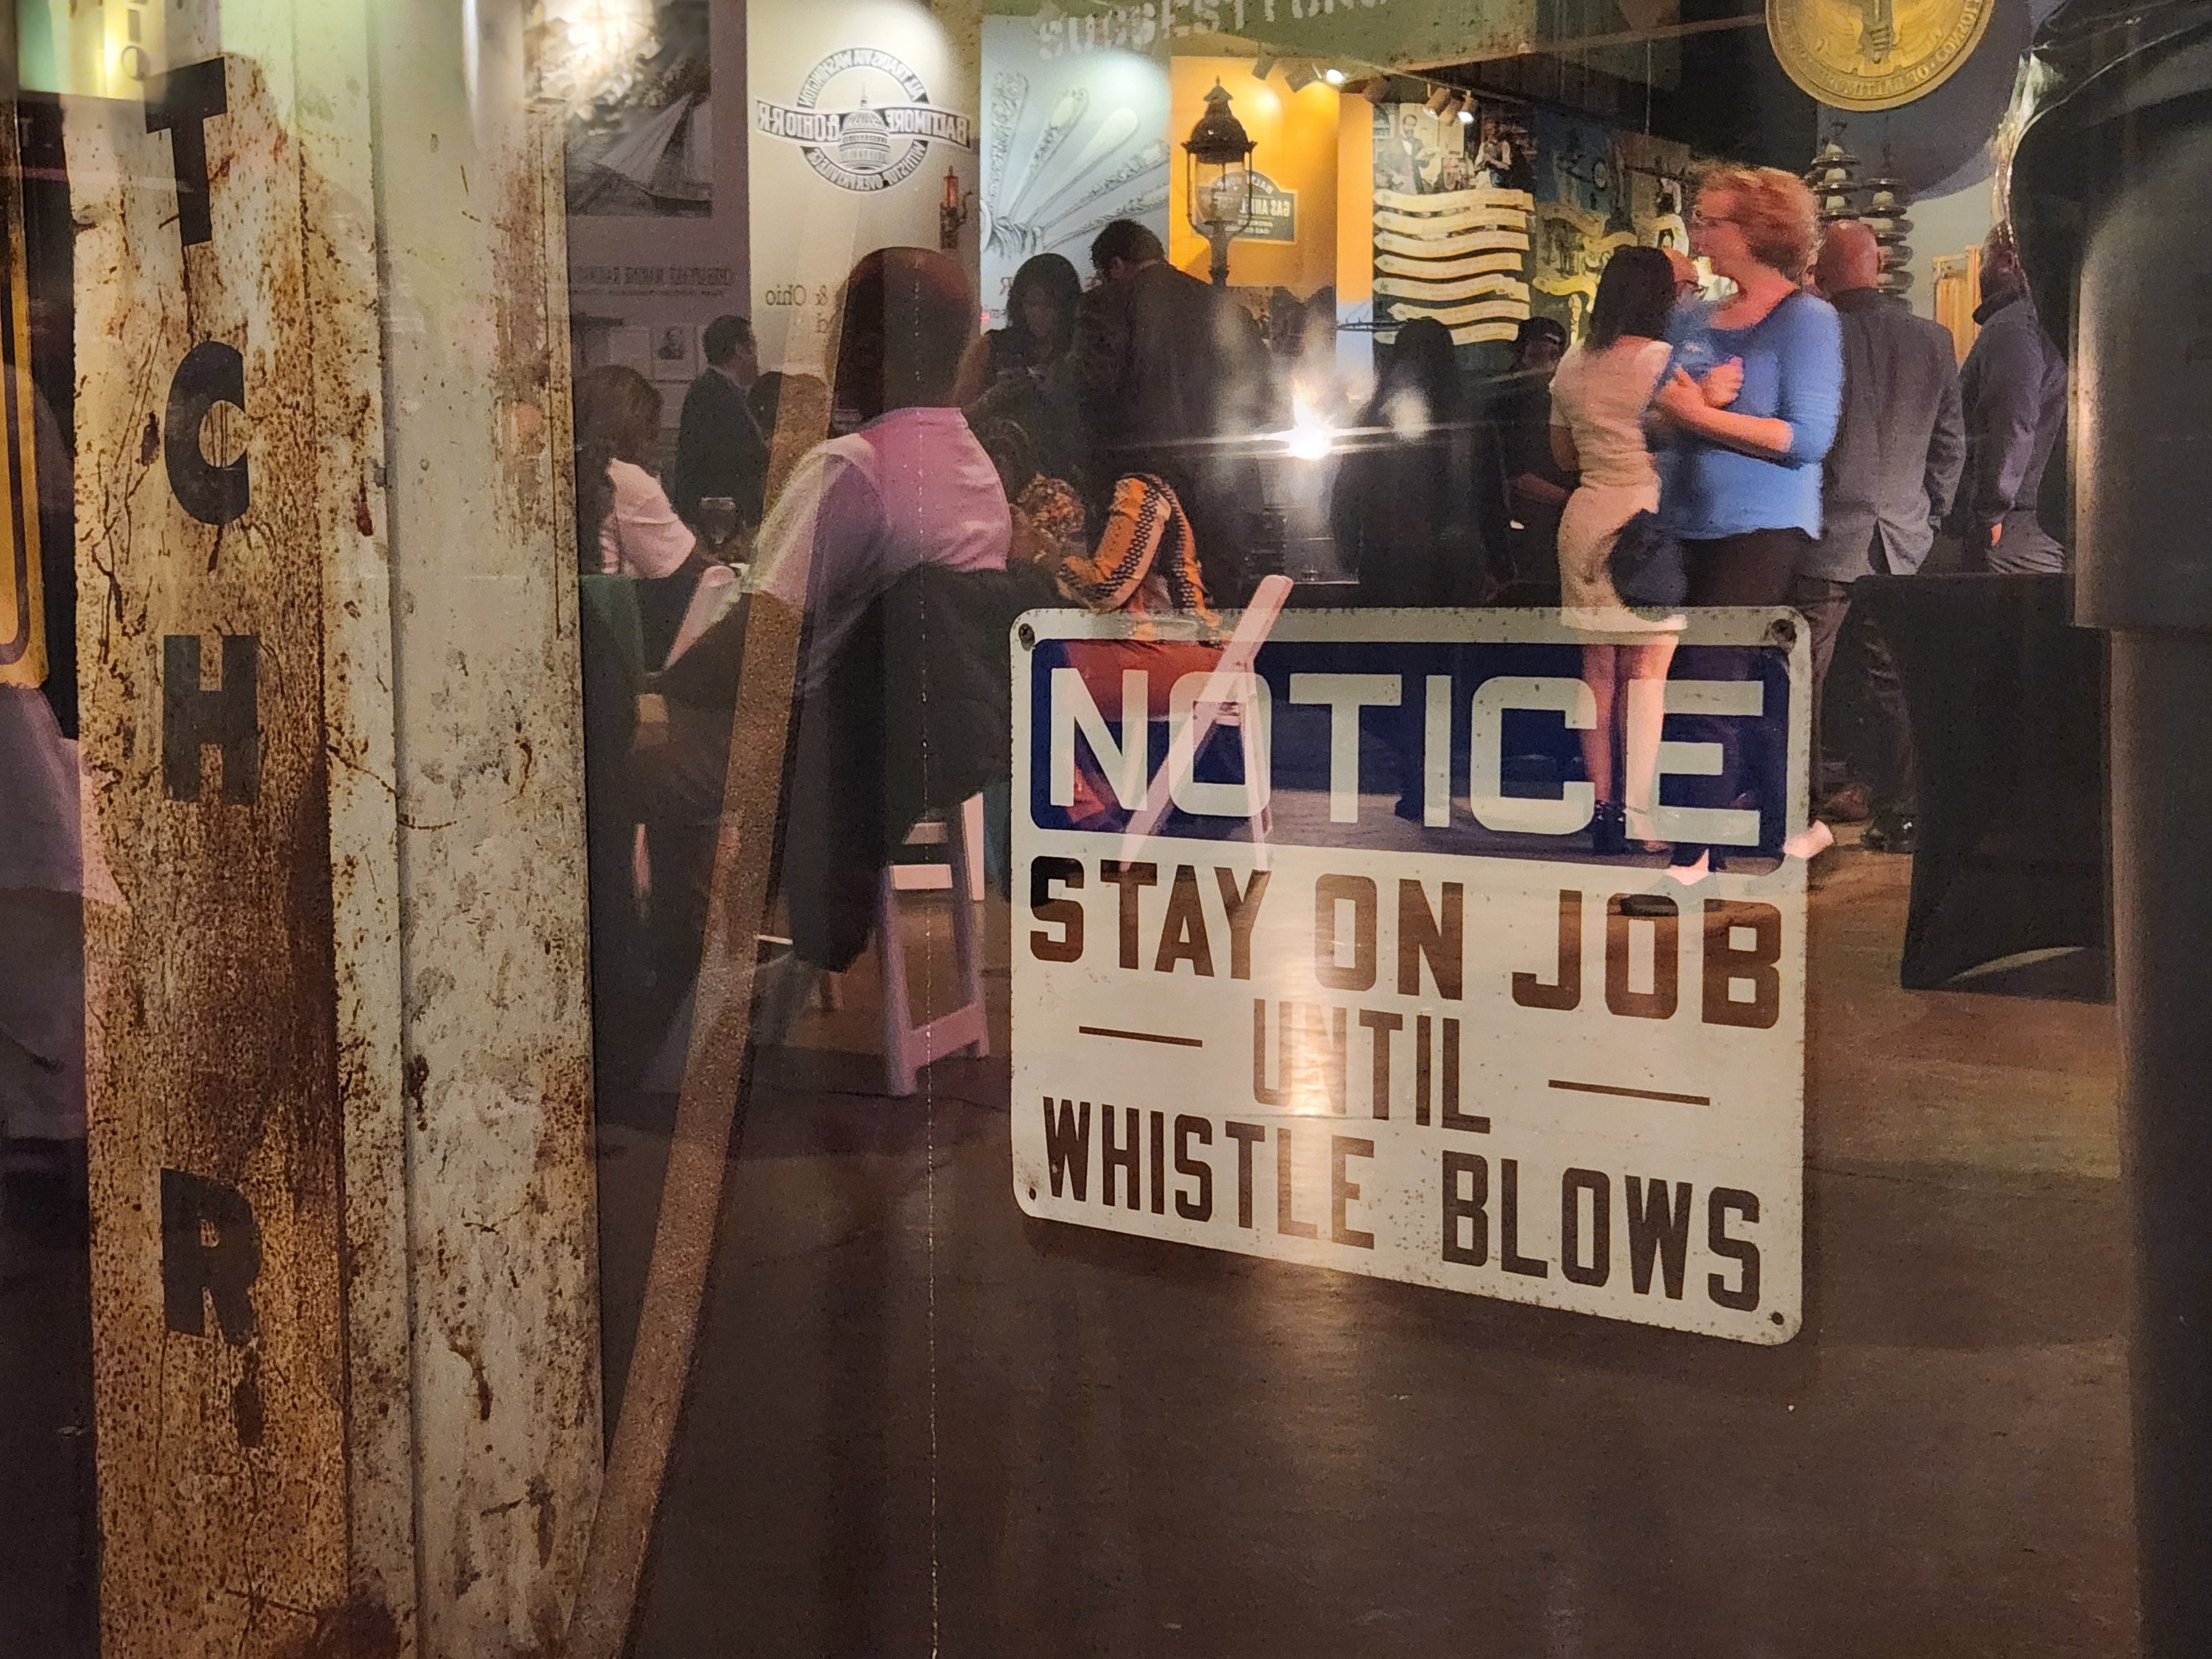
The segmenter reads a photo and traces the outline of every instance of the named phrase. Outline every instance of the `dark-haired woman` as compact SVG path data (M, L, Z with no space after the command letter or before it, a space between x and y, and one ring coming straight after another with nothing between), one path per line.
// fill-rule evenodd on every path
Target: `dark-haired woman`
M1432 318L1416 318L1400 327L1372 398L1360 418L1361 439L1341 459L1331 495L1330 514L1339 556L1358 577L1359 604L1368 606L1450 606L1482 603L1487 583L1480 537L1467 507L1474 489L1474 459L1467 403L1449 330Z
M1587 340L1568 349L1552 382L1552 441L1556 460L1580 477L1562 513L1559 540L1563 623L1583 635L1583 677L1595 700L1595 720L1580 733L1586 772L1595 798L1592 843L1601 853L1621 850L1626 835L1649 839L1662 703L1658 695L1625 695L1622 683L1664 683L1684 618L1641 617L1625 607L1608 574L1608 557L1622 527L1638 513L1657 511L1661 481L1646 437L1645 419L1672 353L1664 336L1675 288L1672 267L1661 250L1629 246L1613 253L1599 281Z
M647 466L659 432L662 395L641 374L622 365L606 365L587 371L575 383L576 498L579 560L586 569L647 578L665 578L680 570L693 551L696 538L676 514L662 485Z
M1032 257L1018 269L1008 289L1006 326L986 333L970 345L963 359L953 397L963 408L1008 375L1024 374L1039 376L1071 349L1083 289L1073 264L1060 254L1046 253Z
M1480 532L1468 508L1475 489L1474 437L1451 336L1442 322L1424 316L1404 322L1382 364L1379 382L1334 478L1328 511L1338 557L1358 579L1357 604L1370 607L1449 607L1484 604L1492 588ZM1426 790L1423 717L1416 699L1409 699L1384 723L1399 783L1398 814L1415 823L1423 820Z
M1008 482L1008 500L1018 501L1030 477L1059 479L1083 495L1093 482L1085 471L1083 434L1064 376L1047 372L1067 356L1082 291L1073 265L1057 254L1035 256L1019 269L1008 292L1008 325L971 343L963 359L955 393L972 427L995 458L1002 460L1010 441L1032 462L1021 483Z

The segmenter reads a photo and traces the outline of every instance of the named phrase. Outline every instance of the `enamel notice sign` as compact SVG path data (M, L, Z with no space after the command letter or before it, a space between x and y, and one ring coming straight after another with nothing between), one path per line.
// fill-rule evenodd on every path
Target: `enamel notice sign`
M1784 848L1806 821L1808 648L1788 611L1692 613L1662 680L1588 677L1582 639L1542 612L1290 612L1260 640L1064 611L1031 612L1014 633L1012 1166L1017 1202L1036 1218L1761 1344L1787 1342L1800 1325L1805 937L1805 865Z

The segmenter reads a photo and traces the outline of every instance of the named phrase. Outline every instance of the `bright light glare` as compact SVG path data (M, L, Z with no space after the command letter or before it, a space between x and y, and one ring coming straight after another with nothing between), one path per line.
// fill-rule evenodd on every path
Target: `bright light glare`
M1462 125L1473 125L1475 117L1471 108L1462 107L1458 113L1458 119Z
M1332 66L1323 70L1322 77L1332 87L1341 87L1346 80L1346 76L1341 69Z
M1401 386L1389 399L1384 410L1384 417L1389 429L1401 439L1417 439L1425 434L1430 426L1430 412L1426 398L1420 392L1412 386Z
M1310 407L1302 397L1293 401L1293 426L1289 429L1271 434L1291 458L1308 462L1322 460L1332 453L1337 434Z
M600 100L622 97L658 43L653 0L549 0L545 10L547 36L542 63L546 90L580 113Z

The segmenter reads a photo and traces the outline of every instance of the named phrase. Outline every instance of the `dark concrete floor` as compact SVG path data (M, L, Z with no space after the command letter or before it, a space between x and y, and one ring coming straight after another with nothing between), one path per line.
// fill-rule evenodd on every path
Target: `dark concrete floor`
M908 1102L878 1097L871 975L852 975L844 1013L811 1017L766 1069L733 1170L702 1359L661 1525L638 1653L645 1659L724 1656L1314 1656L1807 1659L1907 1656L2125 1658L2135 1651L2122 1316L2126 1267L2113 1110L2111 1011L2085 1003L1895 988L1907 866L1846 849L1814 896L1809 1079L1808 1326L1796 1343L1765 1350L1029 1221L1010 1201L1004 1060L945 1062ZM0 1234L0 1659L89 1656L92 1564L82 1249L14 1207ZM604 1270L611 1376L624 1368L658 1195L666 1101L626 1101L601 1129ZM1003 1040L1005 924L990 983Z
M1029 1221L1010 1203L1003 1061L944 1062L912 1101L878 1098L870 975L854 975L843 1015L811 1019L757 1093L732 1182L701 1365L660 1531L640 1655L1492 1656L1545 1659L1625 1653L1700 1659L1825 1659L1825 1656L2126 1656L2135 1651L2122 1312L2125 1260L2113 1118L2112 1012L2098 1005L1895 988L1907 865L1847 848L1815 893L1809 1079L1808 1327L1790 1346L1765 1350ZM640 1288L665 1136L610 1125L601 1166L610 1361L618 1377Z
M63 1182L11 1179L0 1187L0 1659L88 1659L95 1650L95 1550L88 1261L79 1213Z

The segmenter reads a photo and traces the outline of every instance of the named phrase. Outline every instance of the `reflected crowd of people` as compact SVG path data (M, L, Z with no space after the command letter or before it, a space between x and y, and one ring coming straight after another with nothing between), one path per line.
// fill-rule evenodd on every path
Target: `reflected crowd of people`
M1689 608L1793 605L1810 624L1819 817L1868 822L1864 846L1910 854L1917 840L1915 759L1896 657L1855 592L1865 580L1928 570L2051 572L2067 560L2039 504L2063 431L2067 366L2037 316L2008 227L1991 232L1980 264L1979 334L1960 368L1949 334L1881 290L1881 250L1863 224L1820 225L1807 188L1778 170L1723 167L1705 176L1690 216L1692 251L1621 247L1601 270L1582 338L1546 315L1522 323L1499 373L1437 320L1407 320L1369 352L1340 329L1334 294L1241 295L1176 268L1152 230L1117 220L1089 245L1087 272L1049 252L1021 265L988 333L958 262L933 251L887 249L864 258L844 283L834 362L767 371L746 318L717 319L671 433L658 387L629 367L589 367L574 380L575 507L580 575L596 994L605 1053L645 1060L679 1033L704 928L750 608L766 592L810 618L793 750L783 922L810 969L842 969L867 942L879 875L916 817L983 792L1002 824L1008 772L1006 627L1036 605L1213 618L1316 544L1327 556L1297 570L1303 603L1387 607L1522 606L1555 615L1577 641L1598 718L1577 733L1598 854L1664 855L1686 879L1710 867L1711 849L1664 838L1654 817L1662 684L1706 650L1678 643ZM36 411L54 675L0 696L0 749L19 808L0 870L19 948L0 981L0 1073L8 1078L7 1158L17 1165L81 1134L78 1090L76 930L57 924L90 879L76 857L67 445L43 402ZM1778 799L1783 756L1713 721L1724 763L1698 798L1721 807ZM1623 532L1674 546L1682 580L1672 603L1631 603L1613 583ZM1119 720L1117 676L1092 688L1103 714ZM1758 854L1781 852L1770 809Z
M1006 625L1034 605L1214 617L1318 536L1332 566L1298 572L1310 603L1390 607L1523 606L1553 614L1577 641L1596 716L1578 735L1596 854L1660 855L1687 883L1728 854L1814 856L1834 839L1826 822L1867 818L1866 846L1909 854L1916 841L1913 755L1895 659L1852 592L1858 581L1933 568L2012 571L2059 568L2065 556L2039 520L2036 498L2063 422L2065 367L2040 327L2002 226L1983 261L1983 333L1960 373L1948 332L1881 292L1880 247L1862 223L1823 225L1803 182L1774 168L1718 167L1703 177L1690 216L1691 250L1621 246L1600 271L1582 338L1548 315L1521 323L1502 372L1480 379L1444 324L1416 318L1378 345L1364 385L1338 349L1334 295L1269 296L1262 319L1231 293L1175 267L1152 230L1117 220L1095 237L1087 276L1057 253L1027 260L1006 291L1001 326L975 332L975 296L955 260L926 250L886 249L864 258L844 284L830 377L763 372L747 321L728 316L706 330L707 368L686 393L665 490L652 465L660 439L659 393L630 369L593 368L577 379L578 545L583 550L594 901L605 1020L650 1035L678 1032L703 925L749 607L767 592L806 617L782 866L786 922L805 972L842 969L867 943L880 873L915 820L982 789L1004 817ZM1687 804L1758 814L1758 845L1719 848L1662 835L1655 781L1669 676L1743 677L1747 647L1680 643L1691 609L1788 605L1808 618L1814 672L1814 821L1784 844L1784 756L1771 724L1686 716L1722 757ZM900 756L927 750L931 778L899 778ZM1107 718L1118 720L1118 675L1092 688ZM1616 584L1626 553L1643 573L1628 596Z

